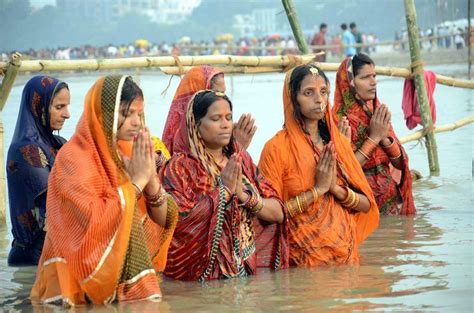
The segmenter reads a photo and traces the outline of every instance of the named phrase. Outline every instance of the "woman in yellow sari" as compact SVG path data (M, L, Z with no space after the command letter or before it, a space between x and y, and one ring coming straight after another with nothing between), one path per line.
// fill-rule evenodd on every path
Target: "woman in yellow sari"
M90 303L103 304L115 301L146 300L160 300L161 294L157 274L165 268L168 247L177 221L177 210L174 203L162 187L157 175L153 146L149 133L143 127L143 93L129 76L108 76L99 79L87 93L83 115L72 138L61 150L49 178L49 189L47 201L47 233L35 283L31 295L32 303L60 303L74 305Z
M285 121L284 128L266 143L261 155L259 167L281 199L286 202L290 216L289 225L290 266L307 266L349 264L355 264L359 261L358 247L378 226L378 210L371 190L359 164L351 149L349 139L340 132L334 122L329 105L329 82L324 73L316 65L301 65L286 74L283 96Z

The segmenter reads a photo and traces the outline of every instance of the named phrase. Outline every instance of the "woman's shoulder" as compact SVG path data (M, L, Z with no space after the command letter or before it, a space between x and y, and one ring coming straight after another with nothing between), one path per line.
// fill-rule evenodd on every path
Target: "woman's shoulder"
M265 143L262 153L262 155L265 153L283 153L289 148L288 139L289 141L288 134L285 129L281 129L283 130L278 131L274 136Z
M26 163L31 166L38 168L42 168L46 167L49 163L48 156L49 152L44 150L46 149L39 144L32 142L13 143L9 148L8 152L7 161L9 162L13 161L19 163Z

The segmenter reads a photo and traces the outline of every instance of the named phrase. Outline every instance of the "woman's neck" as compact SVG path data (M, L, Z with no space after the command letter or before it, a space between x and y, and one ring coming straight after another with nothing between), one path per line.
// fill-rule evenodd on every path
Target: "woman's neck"
M319 136L318 129L318 120L311 120L305 119L305 123L306 129L313 139Z
M209 152L217 161L222 160L224 156L222 148L213 149L209 148L207 148Z

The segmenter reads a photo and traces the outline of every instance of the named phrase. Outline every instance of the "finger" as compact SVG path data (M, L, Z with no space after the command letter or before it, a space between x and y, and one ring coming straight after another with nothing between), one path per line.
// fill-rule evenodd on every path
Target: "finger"
M386 124L390 124L391 120L391 114L388 110L387 112L385 122Z
M250 122L250 118L248 114L243 114L242 117L242 131L243 129L246 133L247 131L245 130L247 130L249 122Z
M255 134L257 130L257 126L255 125L254 125L251 130L250 133L250 138L252 138Z
M239 119L237 123L236 122L236 126L239 128L242 128L242 125L245 118L245 114L242 114Z
M255 119L250 117L249 116L248 122L245 128L245 132L248 133L250 133L255 124Z

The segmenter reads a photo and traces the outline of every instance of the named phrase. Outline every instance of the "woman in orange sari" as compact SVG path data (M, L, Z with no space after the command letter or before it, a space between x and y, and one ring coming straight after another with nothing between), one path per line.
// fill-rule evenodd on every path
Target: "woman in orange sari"
M285 123L283 129L267 142L261 154L259 167L272 186L276 189L277 193L286 203L290 217L289 224L290 265L302 267L325 265L348 264L357 264L359 258L358 247L378 226L378 209L369 186L360 166L351 149L349 141L338 129L333 120L329 105L329 82L324 73L317 66L310 64L296 67L286 75L283 93Z
M398 139L390 122L391 115L386 105L381 104L376 94L376 78L374 62L367 55L360 53L351 58L346 58L339 67L336 78L336 87L334 103L334 111L337 117L346 117L349 122L352 131L352 146L365 174L374 194L380 213L388 215L400 214L405 215L416 213L412 192L412 180L408 163L408 156Z
M153 151L153 144L147 131L143 129L143 93L129 76L108 76L99 79L87 93L83 115L71 140L60 150L49 178L49 187L47 201L48 213L46 226L47 232L43 252L39 263L37 277L31 293L32 303L58 303L77 305L89 303L103 304L115 301L146 300L160 300L161 294L157 274L165 268L167 251L177 219L177 208L162 187L158 178Z
M173 158L166 164L162 180L166 189L173 197L179 208L180 216L168 255L168 261L165 274L175 279L188 280L204 280L238 277L256 274L258 268L266 267L276 270L288 267L288 252L285 208L273 189L259 172L248 153L232 138L232 105L229 99L222 93L207 90L196 93L189 103L186 116L177 134L181 139L175 141Z
M209 89L224 93L226 92L226 87L224 77L224 73L213 67L209 66L198 66L191 69L186 73L180 82L173 99L163 131L162 139L172 156L175 138L182 121L185 117L187 107L190 100L195 93L201 90ZM257 127L254 125L255 121L250 114L243 114L235 125L234 130L234 137L244 148L248 147L256 131Z

